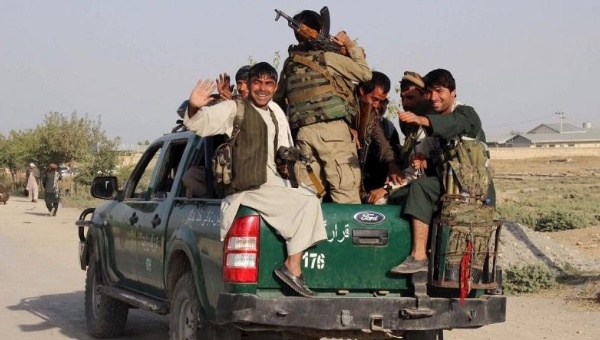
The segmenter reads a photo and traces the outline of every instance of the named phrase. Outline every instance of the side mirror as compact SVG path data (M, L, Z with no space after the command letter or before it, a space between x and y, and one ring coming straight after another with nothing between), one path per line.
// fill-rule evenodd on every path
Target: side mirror
M109 200L115 198L117 193L118 183L118 179L114 176L106 176L104 177L96 177L93 181L91 187L91 194L94 198L105 199Z

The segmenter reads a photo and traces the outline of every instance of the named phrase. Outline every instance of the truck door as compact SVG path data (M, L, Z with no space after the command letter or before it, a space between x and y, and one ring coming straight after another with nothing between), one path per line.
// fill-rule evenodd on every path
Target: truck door
M137 242L140 225L152 222L147 218L148 214L156 210L156 203L151 200L155 173L162 154L163 147L162 142L149 147L140 160L125 184L123 200L115 205L108 218L107 232L113 232L114 243L108 245L109 262L120 283L133 288L138 282L139 261L137 253Z
M188 143L187 139L172 140L164 147L164 151L155 170L147 201L138 205L137 216L139 217L138 228L136 259L138 272L138 281L144 286L143 290L155 296L164 298L165 285L163 276L164 270L164 255L165 233L171 207L179 189L184 165L181 161Z

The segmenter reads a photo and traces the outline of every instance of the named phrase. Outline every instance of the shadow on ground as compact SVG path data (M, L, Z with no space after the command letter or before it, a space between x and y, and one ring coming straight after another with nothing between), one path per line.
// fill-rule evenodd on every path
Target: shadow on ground
M531 239L521 228L518 224L509 221L505 221L503 225L503 229L509 232L515 236L515 238L523 242L531 253L546 264L550 268L558 271L561 275L566 274L563 268L556 263L549 257L538 247L534 243Z
M590 304L600 304L600 294L597 289L600 289L600 273L596 272L584 272L573 269L568 266L561 266L551 259L543 250L536 246L529 236L525 233L519 225L515 223L506 221L504 224L504 229L513 234L516 238L524 243L529 251L550 268L557 273L555 278L557 283L562 286L570 286L569 290L575 296L569 299L585 301Z
M6 307L12 311L26 311L38 318L39 322L18 325L24 334L28 334L33 338L35 333L40 333L36 338L43 338L44 331L58 328L65 337L76 339L93 339L87 335L84 307L84 292L79 292L64 294L46 295L21 299L19 304ZM127 326L124 333L119 339L168 339L168 321L166 317L136 310L130 310Z

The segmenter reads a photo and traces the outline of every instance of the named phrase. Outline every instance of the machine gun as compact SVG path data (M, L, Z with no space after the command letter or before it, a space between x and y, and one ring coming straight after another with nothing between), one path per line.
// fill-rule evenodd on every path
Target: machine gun
M348 55L348 52L346 48L337 44L332 41L328 31L329 31L329 12L326 6L321 9L320 13L323 20L323 25L324 29L320 32L313 29L304 24L299 22L280 10L275 9L276 15L275 21L279 21L280 16L287 20L290 27L301 36L307 39L309 43L313 45L314 47L325 51L338 53L344 55Z

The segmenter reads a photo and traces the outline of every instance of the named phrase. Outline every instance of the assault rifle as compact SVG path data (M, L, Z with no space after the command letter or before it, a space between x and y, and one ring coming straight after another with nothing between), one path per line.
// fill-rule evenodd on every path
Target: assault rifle
M365 168L371 142L371 136L374 126L374 109L371 103L359 101L359 111L355 118L355 128L357 132L360 145L360 149L358 150L359 164L361 171L361 181L360 194L361 198L366 196L368 194L365 189L364 184L365 174Z
M359 158L361 169L362 170L366 161L367 156L369 147L371 143L371 136L374 126L373 127L374 116L373 107L371 103L360 101L359 104L359 111L355 118L355 127L358 134L358 137L361 147L359 151Z
M314 160L299 149L295 147L288 147L280 146L277 152L277 157L286 163L289 179L292 183L293 187L298 187L298 183L295 174L294 167L294 163L299 161L303 163L307 170L309 177L317 192L317 197L321 198L326 194L325 189L315 174L310 164Z
M328 31L329 29L329 12L326 6L321 9L321 16L324 22L322 26L327 28L319 32L294 19L280 10L275 9L276 15L275 21L279 21L280 16L287 20L290 27L301 36L307 39L309 43L313 45L314 47L325 51L338 53L344 55L348 55L348 52L346 48L337 44L332 41Z

